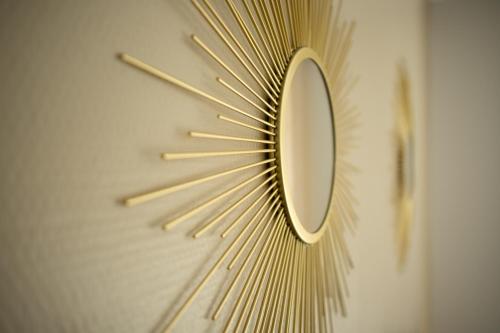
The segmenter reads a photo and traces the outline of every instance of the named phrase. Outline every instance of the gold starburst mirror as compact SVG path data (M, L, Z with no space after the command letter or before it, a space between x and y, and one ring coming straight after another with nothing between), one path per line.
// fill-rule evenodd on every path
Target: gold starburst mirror
M233 184L174 216L163 224L167 231L216 206L221 208L194 232L194 238L202 237L208 230L219 232L225 250L173 312L164 326L166 333L171 330L218 270L224 267L232 271L228 284L217 297L211 318L224 320L223 331L249 332L333 331L335 313L346 314L347 274L353 266L344 235L347 229L353 230L356 218L350 176L357 169L348 161L358 115L350 105L349 96L353 81L346 69L354 25L341 19L341 3L328 0L297 0L269 1L259 0L223 1L193 0L192 4L220 45L210 45L196 35L190 36L202 55L208 57L221 71L213 81L220 93L216 95L171 76L162 70L128 54L120 54L118 58L130 65L207 101L219 114L217 118L229 127L237 126L249 132L247 136L235 136L225 133L190 131L190 137L215 143L222 141L249 144L249 149L162 153L161 157L166 161L247 156L255 156L255 162L229 169L207 170L203 177L170 185L128 197L124 200L125 206L133 206L173 195L177 192L233 174L246 174L244 181ZM239 98L244 108L227 102L228 95ZM224 52L217 51L222 45Z
M413 219L414 201L413 202L414 180L414 140L410 93L409 80L407 71L404 65L400 64L397 69L396 98L396 170L396 242L398 257L398 264L401 269L404 265L408 254L410 231Z

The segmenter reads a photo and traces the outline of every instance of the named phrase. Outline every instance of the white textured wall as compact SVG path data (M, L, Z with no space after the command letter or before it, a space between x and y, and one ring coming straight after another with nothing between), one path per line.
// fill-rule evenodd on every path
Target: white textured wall
M0 332L147 332L155 329L187 294L224 245L214 233L195 241L187 234L203 220L201 215L166 234L158 228L162 221L225 185L223 181L201 186L149 204L131 209L122 207L117 200L137 191L196 177L221 167L226 168L256 159L250 157L203 161L163 162L157 157L161 151L210 150L212 142L187 138L187 130L231 131L233 135L247 135L247 130L222 124L215 116L221 110L120 63L115 56L117 52L127 51L205 90L221 92L213 83L217 67L190 44L188 35L195 30L211 43L215 40L187 1L86 1L74 2L48 0L43 1L1 1L0 6L0 74L0 147ZM349 318L337 321L338 332L417 332L425 327L424 246L422 209L417 214L408 264L403 273L397 273L394 234L393 180L394 154L391 131L395 123L393 109L397 61L406 59L411 76L420 144L424 137L424 39L423 3L416 0L397 0L372 1L352 0L345 3L346 15L358 21L350 67L361 79L352 96L362 115L359 150L352 157L362 170L353 182L359 199L359 226L357 235L349 240L357 268L350 277L351 295L348 304ZM225 276L219 273L177 325L178 332L217 331L220 324L211 325L206 313ZM424 144L417 146L419 176L423 176ZM417 205L423 209L423 177L417 192ZM238 145L218 143L222 149ZM242 176L229 177L232 184Z
M500 150L498 146L500 139L500 44L500 3L496 1L444 1L434 3L430 8L430 59L429 162L429 213L432 259L432 332L498 332L500 325L500 286L500 263L498 257L500 250L500 212L498 207L500 195Z

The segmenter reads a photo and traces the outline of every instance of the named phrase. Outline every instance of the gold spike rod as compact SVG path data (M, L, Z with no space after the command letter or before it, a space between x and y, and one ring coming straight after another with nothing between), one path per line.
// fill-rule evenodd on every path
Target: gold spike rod
M331 238L333 239L330 239L333 244L332 246L334 246L333 253L334 257L335 257L338 264L337 266L341 280L340 282L341 282L343 286L343 290L346 296L349 297L350 292L347 283L345 266L344 266L341 254L342 253L340 248L339 247L339 242L335 239Z
M278 328L278 332L282 332L282 328L280 319L285 308L286 304L286 300L290 290L290 283L293 263L295 259L298 242L295 237L293 237L287 254L285 268L276 292L274 298L270 300L273 302L268 304L266 309L261 309L256 321L256 327L258 331L262 330L265 331L274 332L276 326Z
M233 228L235 228L238 223L253 209L264 196L263 196L259 198L253 203L253 204L245 209L236 220L234 220L232 224L221 234L221 238L225 238ZM274 196L278 193L278 189L275 189L274 191L269 197L260 209L255 213L254 217L255 219L255 216L259 215L265 205L271 201Z
M253 226L254 221L250 221L249 223L244 226L237 236L226 249L209 271L207 273L201 281L195 288L174 315L164 331L164 333L170 333L176 323L182 315L192 303L196 297L213 275L232 251L235 246L241 239L247 230Z
M237 155L257 154L275 152L275 149L260 149L258 150L244 150L228 151L206 152L199 152L177 153L162 153L161 158L168 161L186 159L198 158L215 157L219 157Z
M258 131L262 133L268 134L269 135L274 136L277 135L273 132L250 125L246 123L241 122L233 119L229 117L224 116L219 114L218 117L218 119L226 121L240 126Z
M269 57L272 64L276 69L277 74L282 80L284 72L280 71L280 68L276 58L274 57L272 52L269 48L269 43L265 39L264 35L256 19L254 14L251 10L248 4L248 0L243 0L243 3L248 16L250 17L253 26L258 35L262 45L263 45L266 52ZM267 58L264 54L264 52L257 47L262 57L268 62ZM255 44L258 45L256 39L250 34L249 38L253 39Z
M262 13L260 12L259 7L256 0L252 0L252 4L258 20L266 38L266 42L270 45L270 49L272 52L272 57L275 61L280 72L285 73L286 71L286 67L282 60L281 54L273 42L272 36L266 23Z
M320 263L321 258L320 257L320 247L318 246L316 251L317 255L316 261L317 265L315 271L317 275L316 276L318 283L318 287L317 287L319 307L320 311L319 316L321 326L323 331L326 332L327 330L325 317L327 312L325 308L324 297L323 281L322 280L323 274L323 270Z
M341 313L345 318L346 314L346 309L343 291L341 285L340 276L337 267L337 261L335 260L333 261L332 262L332 266L334 273L334 280L335 284L336 294L337 295Z
M231 1L226 0L226 3L231 11L232 14L239 26L249 44L254 52L262 63L268 65L270 69L268 71L266 66L266 72L270 75L271 81L276 88L276 91L279 91L279 79L277 78L268 62L263 55L252 33L249 29L238 9L236 7Z
M304 264L305 262L305 254L306 246L301 246L300 261L299 267L297 273L297 281L295 301L296 304L294 316L294 332L296 332L298 327L299 332L303 332L302 326L302 322L303 304L304 301L302 297L303 285Z
M291 50L288 46L286 42L286 38L285 33L283 29L282 22L279 14L279 10L276 8L279 7L279 6L277 2L271 2L271 8L276 24L281 43L287 59L289 58L291 54Z
M181 190L209 181L231 174L252 168L261 165L269 163L275 161L274 157L273 159L268 159L260 162L254 163L231 169L225 171L201 178L183 183L177 185L164 187L159 189L135 196L125 199L125 205L132 206L150 201L164 196L171 193Z
M287 319L285 323L285 332L291 332L294 324L293 318L293 314L296 306L295 299L297 284L297 274L299 270L300 260L300 256L302 244L299 243L298 248L298 252L296 256L294 264L292 280L291 287L289 291L290 292L289 301L287 305Z
M164 224L164 229L167 230L172 228L176 225L194 215L200 211L214 204L220 200L237 191L245 186L275 169L275 167L273 166L254 176L248 179L213 197L201 204L191 209L172 220L169 221Z
M207 231L214 226L235 209L240 205L252 195L276 177L276 174L271 175L266 181L256 187L244 196L238 200L217 216L204 225L198 229L194 235L194 238L198 238ZM276 186L276 181L273 185L269 186L267 190L263 193L267 193Z
M282 51L275 37L274 30L274 29L271 23L268 19L267 14L267 9L268 9L266 4L264 4L262 0L257 0L260 2L258 2L260 6L262 18L262 21L267 29L267 33L268 33L270 37L271 45L275 48L277 56L279 61L282 65L285 70L286 70L286 58L282 52ZM254 4L256 4L256 0L253 0Z
M271 34L273 42L279 54L284 65L284 67L286 67L287 61L286 49L281 45L280 44L279 38L274 25L271 19L271 16L269 10L269 5L265 4L263 0L260 0L260 4L262 11L263 16Z
M146 72L158 78L168 82L193 93L205 98L213 102L229 109L252 119L266 125L272 127L276 126L260 118L256 117L229 104L184 82L167 74L152 66L147 64L136 58L124 53L123 53L118 56L121 60L128 64Z
M271 144L275 144L275 141L270 140L266 140L254 139L242 137L230 136L214 134L201 132L195 132L193 131L189 133L191 137L201 138L216 139L225 140L236 141L251 142L258 143Z
M241 247L231 260L227 267L228 270L231 270L235 265L238 260L248 244L251 238L247 238L244 242ZM280 205L276 205L271 215L271 219L273 219L276 217L276 213L281 212L278 214L279 218L282 214L282 211Z
M286 10L287 15L285 15L287 20L288 26L290 30L289 35L290 33L290 38L291 48L294 49L298 46L296 41L295 34L295 28L293 23L292 14L292 9L290 5L290 0L285 0Z
M264 244L268 242L272 233L270 232L266 232L269 227L273 228L272 227L273 218L269 218L263 226L262 230L258 233L256 239L253 244L246 256L243 262L228 288L227 288L212 317L213 320L216 320L219 316L230 295L240 278L250 260L257 249L258 245L267 233L267 238L265 239ZM265 219L264 216L253 230L259 229ZM256 234L252 232L247 239L252 238ZM261 252L258 254L262 254L262 250ZM255 265L257 261L255 261L254 264Z
M275 271L274 278L267 283L266 289L263 295L262 302L260 306L258 314L256 318L255 323L256 324L258 320L269 307L274 298L273 296L277 289L279 289L283 279L282 273L285 268L285 264L292 244L291 239L294 237L292 233L287 232L285 240L283 240L280 250L279 258L277 263L278 267ZM242 329L243 332L248 332L248 326L253 315L257 303L258 297L254 297L251 304ZM246 311L247 303L242 311ZM260 291L261 286L256 289Z
M266 81L266 83L270 89L276 88L275 91L279 91L279 86L278 86L272 73L259 56L258 59L260 63L272 81L273 87L271 87L267 80L257 66L252 58L234 35L230 28L227 25L211 3L207 0L203 0L205 4L209 9L213 15L231 38L233 42L237 45L240 51L244 54L246 58L252 66L258 73L262 79ZM254 48L253 44L250 45Z
M247 0L243 0L246 10L250 17L254 27L258 34L263 45L264 45L267 52L271 60L274 64L278 73L281 75L282 79L286 71L286 69L274 47L270 38L270 36L267 30L267 27L264 22L256 4L255 1L252 1L253 13L250 9Z
M244 285L231 312L229 319L227 321L223 332L225 333L228 332L229 328L244 297L248 290L253 288L257 279L261 272L266 271L268 267L270 255L274 251L274 247L276 243L274 243L261 251L261 255L259 255L257 259L257 263L252 269L249 274L249 276ZM284 223L275 223L273 226L274 235L277 235L277 231L278 231L284 227Z
M293 253L293 249L296 245L293 234L289 232L292 236L289 240L287 247L288 248L286 254L285 261L283 264L283 270L285 271L280 271L279 277L278 284L272 288L269 300L262 304L256 317L254 327L254 331L274 331L272 318L275 313L275 310L278 310L278 304L280 300L285 295L282 295L283 285L285 283L288 281L287 273L290 268L289 262ZM265 296L267 301L267 290Z
M307 267L306 269L307 261L307 246L304 246L303 252L304 258L304 262L302 265L300 276L300 290L301 292L300 297L300 301L299 306L300 304L299 315L299 332L303 332L307 329L305 329L306 322L305 318L306 310L305 306L306 304L306 279Z
M281 296L284 285L287 280L287 272L289 268L289 263L291 259L292 252L295 241L295 236L289 232L290 237L287 242L286 249L283 260L280 265L279 272L277 275L277 285L271 288L271 292L269 300L264 303L259 310L258 316L255 321L255 327L256 329L260 323L263 318L265 323L274 323L274 319L278 308L278 304L281 300ZM274 326L270 327L266 325L266 329L270 331L274 331ZM265 296L267 300L267 296Z
M225 36L222 32L208 15L208 14L200 5L197 0L190 0L207 22L214 30L225 45L230 49L232 53L240 63L246 70L251 76L254 80L263 90L266 94L274 103L278 103L275 97L279 99L279 95L272 89L268 89L265 85L261 80L249 66L245 60L241 56ZM267 79L265 82L268 84Z
M244 81L241 77L236 74L234 70L229 67L217 54L213 51L197 36L195 34L191 35L191 39L211 57L239 82L249 91L270 109L276 111L274 107L269 102L253 89L252 89L248 83Z
M328 300L329 291L327 279L328 277L328 273L326 264L327 264L324 250L325 242L319 244L318 248L321 266L320 272L321 278L321 290L322 300L325 311L324 315L325 319L325 326L330 327L332 330L333 328L332 324L331 318L330 314L334 311L331 308L331 304Z
M276 266L279 262L280 256L285 246L286 238L291 234L286 232L286 228L282 225L282 229L276 241L276 248L271 252L268 265L272 267L267 274L267 285L275 284L273 282L277 271ZM257 300L265 282L266 282L266 271L262 271L258 276L257 284L254 284L251 289L245 300L244 304L237 322L235 330L237 332L243 324L245 315L249 305ZM282 222L283 218L278 222L278 224ZM244 328L242 332L246 332L246 328ZM249 317L252 315L249 313Z
M276 117L268 112L260 106L245 96L243 94L219 77L217 77L216 80L232 92L263 113L269 117L274 120L276 120Z

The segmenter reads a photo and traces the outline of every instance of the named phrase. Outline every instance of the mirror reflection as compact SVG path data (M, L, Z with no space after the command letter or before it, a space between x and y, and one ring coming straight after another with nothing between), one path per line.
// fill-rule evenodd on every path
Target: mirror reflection
M334 124L328 89L325 83L320 69L312 59L306 59L300 63L292 79L289 93L285 96L286 100L283 105L287 108L282 111L283 144L281 153L282 171L286 180L285 188L292 198L287 203L292 206L301 224L308 232L313 233L319 230L324 221L330 202L334 172L335 148Z

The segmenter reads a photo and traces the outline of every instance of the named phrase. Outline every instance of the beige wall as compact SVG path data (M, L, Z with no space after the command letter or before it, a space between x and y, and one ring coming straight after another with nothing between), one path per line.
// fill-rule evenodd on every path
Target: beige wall
M199 87L220 93L220 88L212 84L218 68L191 45L188 36L193 30L211 42L215 40L187 1L91 1L71 2L50 0L44 1L2 1L0 5L1 84L0 95L1 122L0 195L0 331L5 332L37 331L52 332L142 332L154 329L208 268L223 245L214 232L195 241L186 234L202 221L202 215L165 235L157 226L166 218L202 199L225 183L216 182L129 210L117 202L123 196L148 188L194 177L218 168L225 168L256 160L250 157L163 163L157 156L161 151L211 150L211 141L187 139L186 130L230 131L235 135L247 135L246 130L227 126L216 119L218 109L120 63L115 56L117 52L127 51ZM348 318L337 320L337 332L415 332L424 329L425 285L424 214L423 189L424 183L424 19L422 2L393 0L373 1L345 1L345 15L358 21L350 63L352 71L361 77L351 99L362 114L359 149L351 156L362 171L353 181L358 198L359 226L355 237L349 237L356 268L349 278L352 293L348 303ZM397 272L394 235L394 150L391 132L395 124L393 108L397 63L405 58L410 74L418 134L417 157L419 182L416 199L418 209L407 267L402 273ZM218 331L221 322L211 326L206 314L227 276L219 273L177 325L178 332ZM222 143L217 146L222 149L236 146ZM241 177L229 177L232 184Z

